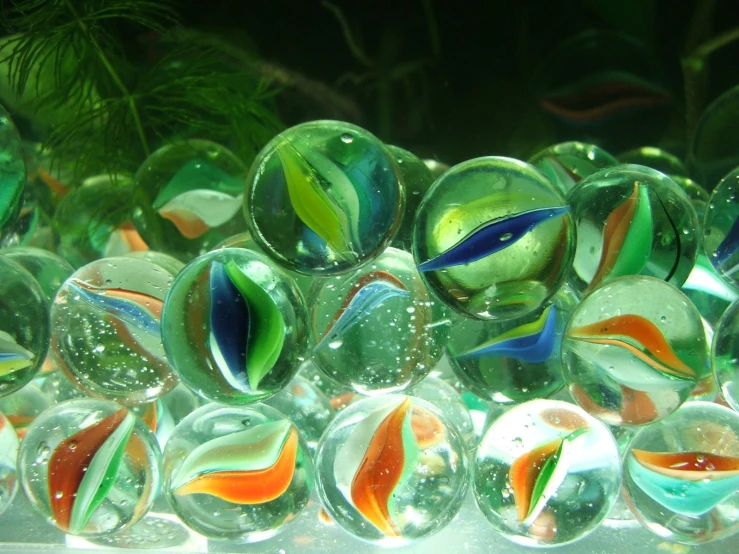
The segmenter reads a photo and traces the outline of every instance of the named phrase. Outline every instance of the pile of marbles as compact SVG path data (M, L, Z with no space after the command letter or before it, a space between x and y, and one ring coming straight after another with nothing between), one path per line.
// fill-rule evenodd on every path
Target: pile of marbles
M512 541L529 546L559 546L581 539L605 521L621 496L642 525L670 541L696 545L739 532L739 167L708 191L689 179L680 161L652 147L615 157L595 145L571 142L553 145L526 161L485 156L450 167L422 160L349 123L317 120L285 130L267 144L249 168L223 146L199 138L166 145L151 155L134 175L100 175L69 183L69 172L49 166L50 153L21 141L8 116L2 118L0 134L4 159L0 191L0 514L10 507L18 488L48 522L68 534L92 537L123 532L143 517L161 492L182 524L211 540L266 541L289 525L318 494L324 517L358 539L388 547L431 537L454 519L470 490L493 529Z

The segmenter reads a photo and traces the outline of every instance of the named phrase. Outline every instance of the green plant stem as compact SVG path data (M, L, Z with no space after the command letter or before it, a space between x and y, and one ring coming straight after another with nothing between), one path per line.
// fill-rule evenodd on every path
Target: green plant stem
M65 4L75 19L77 24L93 46L99 58L116 86L126 100L132 115L134 123L144 154L148 157L151 152L143 128L139 112L134 97L130 92L108 59L103 50L83 20L79 15L69 0L64 0Z

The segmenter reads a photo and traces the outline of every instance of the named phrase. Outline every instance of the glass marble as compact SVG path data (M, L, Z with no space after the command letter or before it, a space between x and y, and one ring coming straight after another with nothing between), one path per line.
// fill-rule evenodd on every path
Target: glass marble
M18 263L31 273L41 287L48 302L52 302L59 289L67 278L74 272L74 268L64 259L52 252L38 248L32 247L18 246L1 249L0 253Z
M739 356L739 302L734 302L725 312L719 322L715 332L711 355L714 372L724 399L735 411L739 412L739 364L737 360Z
M60 371L53 371L41 374L35 382L39 385L41 391L50 399L52 404L57 404L69 400L81 398L87 398L87 395L73 384L64 372Z
M431 169L419 158L410 152L396 146L387 145L387 149L394 158L403 180L405 193L405 203L404 212L401 224L396 236L392 242L393 246L407 251L411 251L414 218L422 199L436 178Z
M562 347L563 365L565 382L575 401L591 414L611 425L641 425L654 422L674 412L691 394L697 385L710 371L709 349L700 315L689 299L676 288L656 278L643 276L630 276L616 279L598 288L582 300L573 313L565 331Z
M300 375L296 375L286 387L273 396L264 401L264 403L286 415L296 426L305 440L309 453L314 455L318 442L326 428L335 415L335 411L328 397L316 386Z
M203 401L188 388L180 383L176 387L160 398L143 405L134 406L130 409L142 419L147 426L155 435L160 448L164 449L177 424L194 411L203 405Z
M402 219L404 199L402 176L394 158L381 142L367 131L351 124L334 121L313 121L290 128L276 136L258 155L251 167L247 180L244 210L251 234L268 255L292 271L312 275L324 275L341 273L377 257L395 236Z
M246 407L209 404L195 411L179 423L169 440L164 455L164 489L172 509L187 526L209 538L251 543L268 539L282 531L303 509L309 501L315 478L313 465L306 445L296 426L280 412L261 403Z
M739 202L737 196L739 189L739 166L722 178L711 195L703 220L703 245L708 259L718 274L728 283L734 287L739 287L739 221Z
M160 484L160 468L161 454L153 434L140 419L127 409L111 401L92 399L78 399L61 403L47 410L31 424L22 442L18 460L19 479L26 495L33 506L48 522L71 535L95 536L120 531L135 523L148 512L157 494Z
M17 458L19 447L19 440L12 425L6 417L0 411L0 516L4 513L13 501L17 490Z
M19 134L7 110L0 103L0 166L2 170L0 174L0 238L4 237L8 227L15 221L21 208L27 177L24 152Z
M422 201L416 216L413 240L413 256L426 283L448 306L463 314L481 319L507 319L524 316L539 307L559 290L570 268L574 251L574 227L569 207L560 192L534 167L511 158L487 157L467 161L453 167L436 180Z
M688 170L684 163L675 155L667 151L660 148L649 146L644 146L629 150L618 155L617 158L621 164L633 164L645 166L670 176L678 176L687 178L689 174Z
M673 109L673 95L670 91L670 80L652 49L630 34L608 30L589 30L560 41L531 71L533 88L542 110L550 115L559 140L575 140L584 137L609 151L618 152L632 147L635 137L647 143L658 141L663 135Z
M467 445L469 449L475 449L477 442L476 433L470 411L460 393L450 384L440 378L429 375L421 381L408 390L408 394L426 401L430 403L443 413L449 423L455 426Z
M22 440L30 424L42 413L52 405L52 398L43 391L39 386L34 383L29 383L19 390L9 395L0 398L0 410L10 422L15 430L18 438Z
M449 310L427 290L410 254L391 247L373 262L345 276L322 281L309 296L311 336L315 345L311 358L319 369L336 382L361 394L371 395L402 390L419 381L428 374L442 356L451 326Z
M712 191L724 176L739 165L739 133L737 128L739 124L739 84L725 92L713 101L703 112L695 127L688 149L688 163L693 177L705 186L707 190Z
M565 195L582 179L602 169L619 164L617 159L603 149L595 145L579 142L565 142L550 146L539 152L529 159L528 163L536 167Z
M55 213L52 225L58 245L57 253L68 261L76 268L100 258L119 255L132 250L144 250L148 248L131 224L131 205L132 191L129 175L99 175L86 180L83 185L64 196Z
M684 405L670 417L640 430L630 442L624 458L624 496L631 510L642 525L659 536L670 541L690 545L706 543L734 535L739 531L739 414L717 404L702 402L695 402Z
M699 223L702 225L710 197L710 194L706 191L704 187L688 177L670 174L670 178L683 189L688 196L696 211Z
M516 406L497 418L485 432L478 447L472 470L473 490L478 506L495 530L511 541L527 546L560 546L579 540L594 530L607 516L618 496L621 482L621 468L617 444L607 427L575 405L560 401L539 399Z
M667 176L645 166L631 165L618 165L598 172L582 180L567 196L577 228L577 245L569 281L577 293L587 293L611 279L622 276L643 274L656 277L679 287L684 283L693 267L699 246L697 214L685 192Z
M467 492L469 467L464 439L440 411L431 404L418 398L401 395L385 395L354 402L337 415L319 443L316 461L318 493L324 508L338 525L356 538L385 547L398 546L424 539L443 529L459 511Z
M35 376L45 361L49 348L50 332L48 303L42 288L29 272L16 262L4 256L0 256L0 397L7 395L21 388Z
M247 229L241 211L244 185L247 169L241 160L224 146L206 140L192 139L162 147L147 158L135 174L134 204L133 219L136 228L146 243L153 249L170 254L186 262L207 251L226 238Z
M113 400L125 405L147 403L167 393L177 384L178 379L166 356L161 335L161 319L165 295L173 279L172 275L154 263L144 260L119 257L111 257L92 262L76 271L59 290L51 309L52 331L52 351L59 366L76 386L91 396Z
M26 246L32 243L41 223L41 215L33 188L27 184L24 189L21 205L16 218L4 228L0 241L0 245L4 246Z
M304 301L294 281L285 274L267 257L246 249L226 248L210 252L193 260L179 273L166 297L162 318L162 335L167 355L184 383L203 398L226 404L247 404L263 400L277 393L293 378L305 356L307 348L307 319Z
M549 397L562 387L561 344L565 327L577 303L576 295L566 287L542 306L526 316L504 321L484 321L467 318L453 326L447 350L451 365L462 384L477 395L500 404L514 404L537 398Z

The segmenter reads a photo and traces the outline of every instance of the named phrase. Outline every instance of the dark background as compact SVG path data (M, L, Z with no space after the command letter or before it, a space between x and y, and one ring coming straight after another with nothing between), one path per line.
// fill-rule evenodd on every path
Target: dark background
M662 146L679 155L684 154L692 123L687 121L681 58L709 39L739 24L739 3L732 1L581 0L562 2L412 0L404 1L336 1L354 41L360 45L370 63L364 63L352 54L335 13L319 1L271 1L182 0L177 5L186 25L218 32L254 49L263 59L313 81L323 83L354 107L350 110L337 110L331 98L306 101L301 91L286 87L277 97L279 114L286 126L321 117L342 117L364 126L385 141L451 163L483 154L501 154L525 157L553 141L576 138L598 143L617 154L619 150L649 144ZM541 108L540 98L557 85L572 83L592 72L592 58L602 59L602 68L628 72L668 92L670 103L657 109L625 109L603 121L582 125L565 124ZM739 82L739 43L734 43L714 53L701 77L704 88L692 108L699 111L720 93ZM617 41L603 39L599 51L580 57L577 48L564 55L561 46L573 37L593 30L597 36L612 32L641 45L637 51L622 51Z

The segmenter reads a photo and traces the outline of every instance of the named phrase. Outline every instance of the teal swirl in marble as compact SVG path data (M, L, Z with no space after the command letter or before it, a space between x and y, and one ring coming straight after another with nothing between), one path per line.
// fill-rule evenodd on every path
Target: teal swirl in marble
M11 335L3 331L0 331L0 377L8 375L14 372L31 366L34 362L34 354L17 343Z

